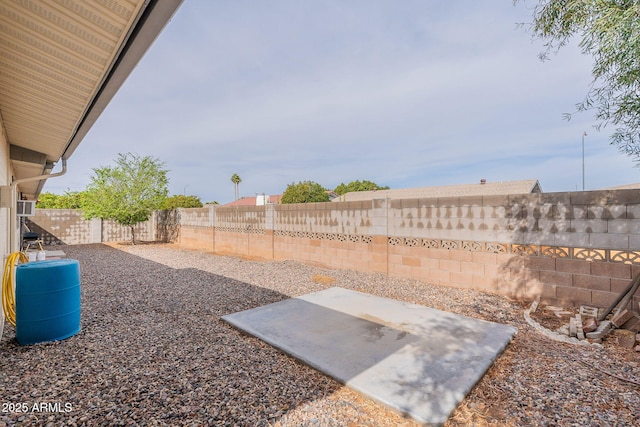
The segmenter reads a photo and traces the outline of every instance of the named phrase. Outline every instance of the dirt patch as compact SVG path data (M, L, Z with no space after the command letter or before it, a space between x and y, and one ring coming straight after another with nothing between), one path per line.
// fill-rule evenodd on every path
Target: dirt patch
M334 284L337 281L332 277L324 275L317 274L312 277L312 280L314 283L326 285Z
M554 306L539 306L534 312L530 313L532 319L545 328L552 331L556 331L561 327L568 324L570 318L575 316L578 311L576 308L566 308Z

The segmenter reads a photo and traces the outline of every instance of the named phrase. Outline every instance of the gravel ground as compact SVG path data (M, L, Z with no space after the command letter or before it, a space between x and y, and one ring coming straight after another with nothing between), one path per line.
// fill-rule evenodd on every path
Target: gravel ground
M529 325L522 316L527 304L475 291L441 287L374 274L316 268L293 262L259 261L180 250L169 245L150 244L134 246L83 245L63 247L69 258L80 260L82 279L82 332L64 341L19 347L12 327L6 324L0 347L0 425L21 425L304 426L411 426L415 423L339 384L255 338L243 334L219 320L224 315L335 286L406 301L477 318L514 325L519 331L516 337L449 419L445 426L488 425L581 425L637 425L640 418L640 355L606 340L602 346L578 346L554 341Z

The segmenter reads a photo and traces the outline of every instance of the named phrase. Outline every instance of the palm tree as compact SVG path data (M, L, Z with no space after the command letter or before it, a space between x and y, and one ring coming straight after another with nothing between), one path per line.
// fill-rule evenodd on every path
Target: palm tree
M238 190L238 186L241 181L241 180L240 176L236 173L234 173L231 178L231 182L234 183L235 189L235 200L238 200L239 196Z

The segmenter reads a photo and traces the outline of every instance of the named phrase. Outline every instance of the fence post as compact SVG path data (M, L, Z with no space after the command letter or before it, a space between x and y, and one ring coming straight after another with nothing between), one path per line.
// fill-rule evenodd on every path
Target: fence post
M388 245L389 223L388 213L389 203L389 199L374 199L372 202L372 224L371 233L373 237L374 249L377 253L383 255L384 259L384 263L383 267L378 264L377 271L384 271L385 274L389 275L389 249Z
M271 259L274 259L275 255L274 229L275 219L275 204L265 204L265 222L264 227L266 235L270 237Z

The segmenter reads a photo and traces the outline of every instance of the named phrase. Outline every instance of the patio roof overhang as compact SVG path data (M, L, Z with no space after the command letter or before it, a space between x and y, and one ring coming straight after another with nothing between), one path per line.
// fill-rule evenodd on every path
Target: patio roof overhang
M69 0L8 0L0 2L0 121L5 138L9 145L9 156L13 172L12 181L49 174L59 160L69 158L143 55L184 0L106 0L89 2ZM47 179L18 183L18 190L28 199L36 199Z

